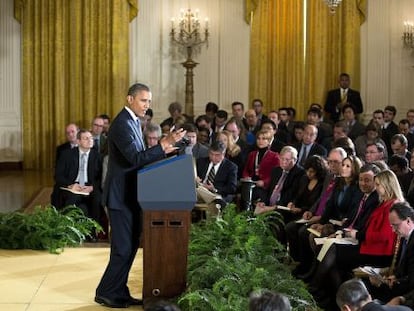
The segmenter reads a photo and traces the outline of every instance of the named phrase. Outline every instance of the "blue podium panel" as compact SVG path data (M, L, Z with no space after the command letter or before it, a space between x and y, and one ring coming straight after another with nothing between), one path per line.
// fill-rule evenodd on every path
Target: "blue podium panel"
M142 169L137 172L138 201L142 209L151 211L168 210L191 210L194 206L196 202L196 190L193 160L192 155L184 155L166 159L152 164Z

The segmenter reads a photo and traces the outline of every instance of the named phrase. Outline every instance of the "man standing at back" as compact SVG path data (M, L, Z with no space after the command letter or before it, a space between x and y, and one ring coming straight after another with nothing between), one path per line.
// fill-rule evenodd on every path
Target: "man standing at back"
M349 74L345 73L341 73L339 77L339 88L334 89L329 91L327 97L324 109L326 112L330 114L330 118L333 123L335 123L341 119L341 115L342 109L345 104L351 104L354 108L355 114L359 114L363 112L363 107L361 97L359 92L350 88L350 78Z
M131 297L130 292L127 286L128 276L138 248L142 229L142 223L141 210L137 202L137 190L136 171L145 165L163 158L169 153L175 150L174 144L181 140L186 133L182 129L172 132L167 136L161 139L159 145L146 149L143 137L139 118L144 116L151 103L152 95L150 89L145 85L138 83L130 87L127 97L127 104L116 117L113 121L109 130L108 137L109 155L108 170L103 193L103 205L108 207L109 218L111 225L111 251L109 263L101 280L96 290L95 302L113 308L126 308L132 305L142 305L142 300Z

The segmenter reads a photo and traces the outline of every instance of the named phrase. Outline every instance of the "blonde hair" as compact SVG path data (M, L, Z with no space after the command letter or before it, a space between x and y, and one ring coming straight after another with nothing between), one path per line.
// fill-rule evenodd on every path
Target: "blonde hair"
M397 177L394 172L388 169L387 169L378 173L375 177L375 179L379 181L377 182L383 187L388 198L392 199L396 199L402 202L405 201L399 182Z
M234 157L238 155L241 151L241 150L240 146L235 143L232 133L226 130L222 130L218 135L225 135L227 138L227 145L226 152L229 156Z
M269 144L271 142L272 138L273 135L267 130L259 130L256 134L256 138L257 138L261 135L267 140L268 140Z

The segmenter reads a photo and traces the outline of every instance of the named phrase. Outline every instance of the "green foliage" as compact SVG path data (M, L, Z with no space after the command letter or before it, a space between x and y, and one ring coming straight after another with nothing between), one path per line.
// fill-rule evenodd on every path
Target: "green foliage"
M66 246L77 246L89 236L94 229L98 232L102 231L101 226L97 223L83 214L82 210L77 207L72 205L58 211L55 207L51 206L42 207L40 206L35 207L33 213L28 213L16 212L0 214L0 248L7 249L32 249L41 250L46 249L53 253L61 253Z
M277 241L271 230L282 224L281 215L276 212L272 212L252 218L247 212L237 213L234 205L230 205L225 208L222 218L212 219L193 225L191 233L191 239L189 247L188 270L188 283L187 292L180 297L178 303L183 310L200 311L215 311L248 310L248 298L251 292L263 289L269 289L285 294L289 299L294 310L317 310L315 302L307 290L304 283L293 278L287 265L283 263L288 259L285 247Z

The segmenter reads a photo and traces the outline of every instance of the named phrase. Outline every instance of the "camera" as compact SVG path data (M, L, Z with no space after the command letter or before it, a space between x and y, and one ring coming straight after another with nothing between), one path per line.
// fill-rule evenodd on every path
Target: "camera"
M183 137L180 141L177 142L175 146L179 148L184 148L188 146L189 146L190 142L190 141L187 137Z

